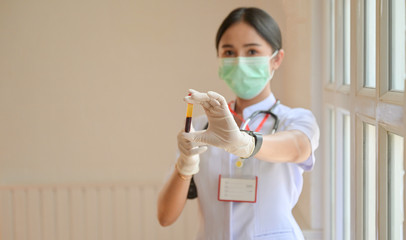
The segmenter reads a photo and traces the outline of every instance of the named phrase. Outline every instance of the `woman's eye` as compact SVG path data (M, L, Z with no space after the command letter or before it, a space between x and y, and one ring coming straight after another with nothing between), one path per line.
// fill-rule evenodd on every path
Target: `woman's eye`
M230 50L228 50L224 52L224 55L227 56L233 56L234 54L234 52Z
M254 55L258 53L256 50L251 49L251 50L248 51L248 55Z

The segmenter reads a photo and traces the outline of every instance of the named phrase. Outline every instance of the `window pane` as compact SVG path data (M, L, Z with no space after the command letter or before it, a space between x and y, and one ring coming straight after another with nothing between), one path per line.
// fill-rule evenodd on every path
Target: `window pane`
M351 136L350 119L350 115L344 115L343 120L343 174L344 184L343 201L344 205L343 212L343 224L344 228L343 235L343 239L350 239L351 223L351 199L350 195L351 189L350 181L351 173L350 163L351 149L350 150L351 142Z
M351 14L350 9L350 0L344 0L343 15L343 26L344 33L343 31L344 42L344 55L343 59L344 63L343 64L344 68L343 83L345 85L349 85L350 83L350 46L351 42L350 35L351 30L350 19Z
M389 169L388 177L389 177L388 181L389 207L388 205L389 215L389 221L388 225L390 229L388 239L403 239L403 214L404 210L403 201L403 195L404 187L403 183L404 169L403 162L404 152L403 145L404 147L403 137L397 135L389 132L388 139L389 146L388 151L388 171Z
M363 203L363 224L364 240L372 240L376 239L376 198L376 148L375 150L376 143L375 126L370 124L364 123L363 146L363 164L364 162L363 171Z
M329 109L329 127L330 125L329 131L330 157L329 155L330 161L330 214L330 239L332 240L336 239L335 236L335 211L336 207L335 198L335 190L336 192L335 183L335 150L335 116L334 111L333 109Z
M335 7L335 2L334 0L330 0L330 9L329 7L330 15L330 57L330 73L329 82L332 83L334 82L334 67L335 61L334 63L335 55L335 50L334 52L335 46L335 40L334 42L335 36L335 20L334 22L335 17L334 10L335 12L334 5Z
M365 76L364 83L364 87L369 88L376 88L376 0L365 0L365 4L364 15L365 16L364 23L365 28L364 37L365 44L364 55L365 60L364 75Z
M350 119L349 115L343 111L339 110L336 124L336 128L340 130L337 131L336 141L339 143L336 146L337 151L336 158L336 167L335 171L336 175L336 191L335 189L336 199L335 205L336 211L336 224L335 237L340 240L347 239L350 234L350 188L350 143L351 139L350 132Z
M394 91L404 91L405 67L405 33L406 29L405 24L405 1L401 0L391 0L390 3L390 17L391 15L390 23L391 27L390 28L391 41L390 42L391 46L390 47L391 51L390 64L391 68L389 90Z

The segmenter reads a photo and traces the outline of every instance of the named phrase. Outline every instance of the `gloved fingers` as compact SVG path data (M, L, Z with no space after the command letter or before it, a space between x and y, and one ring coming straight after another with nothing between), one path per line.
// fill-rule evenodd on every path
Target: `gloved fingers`
M184 149L191 149L193 147L192 142L189 141L191 140L186 139L184 135L185 134L184 130L182 130L178 133L177 138L178 146L181 151Z
M210 98L209 103L213 108L221 106L220 102L216 99L212 98Z
M217 102L223 107L227 107L228 109L228 105L225 98L221 95L213 91L210 91L206 94L212 99L217 101L215 102Z
M188 148L183 146L178 146L179 150L181 154L187 157L189 157L195 154L192 153L192 148Z
M200 104L203 106L204 110L211 111L209 110L213 107L208 103L210 102L201 102Z
M189 156L190 154L190 149L182 145L178 145L178 148L181 154L185 156Z
M210 109L211 107L211 106L208 101L210 100L206 93L200 93L198 92L194 94L196 94L199 96L193 95L184 97L184 101L188 103L194 104L198 104L202 105L204 109Z
M222 105L218 100L217 97L220 96L222 97L222 96L218 94L213 97L209 96L208 93L202 93L192 89L189 90L190 96L186 96L184 99L186 102L194 104L200 104L206 109L210 109L218 107ZM223 97L224 100L225 102L225 100Z
M210 100L209 95L208 97L207 93L203 93L196 91L192 89L191 89L188 91L192 94L189 96L184 97L184 101L188 102L186 103L197 104L201 104Z
M217 107L221 105L219 101L215 98L211 97L206 93L202 93L191 89L188 91L192 94L190 96L186 96L185 99L186 102L196 104L201 104L205 109L209 109Z
M205 145L191 147L190 145L182 145L182 144L178 146L179 150L183 155L188 157L199 154L203 153L207 150L207 146Z
M180 132L178 135L177 139L178 141L178 145L183 146L185 148L186 148L190 149L194 147L193 143L187 138L185 137L188 135L183 132Z
M191 100L201 104L202 105L206 108L216 107L220 106L220 102L215 98L211 97L208 93L201 93L195 90L191 89L189 91L191 94Z
M204 140L206 139L205 134L208 131L204 130L202 131L198 131L191 133L186 134L184 135L185 139L189 140L189 141L194 143L199 146L205 145L208 143Z
M195 147L190 150L190 154L193 155L201 154L205 152L208 149L207 146L203 145L205 146L201 146Z
M198 91L193 89L188 89L188 92L191 94L198 93Z
M184 130L181 130L178 134L177 138L178 142L178 147L181 152L187 155L189 155L190 150L196 147L200 147L198 148L205 146L205 144L203 143L198 143L190 141L191 137L187 137L194 132L196 132L194 130L189 133L185 133ZM201 131L198 132L205 132L205 130Z

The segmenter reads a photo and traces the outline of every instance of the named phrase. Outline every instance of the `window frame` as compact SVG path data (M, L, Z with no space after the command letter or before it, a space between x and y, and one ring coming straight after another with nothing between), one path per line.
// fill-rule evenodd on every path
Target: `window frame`
M366 15L366 6L365 2L368 0L357 0L359 8L356 18L357 18L356 25L357 29L356 34L356 42L357 46L363 46L356 48L357 56L356 60L358 69L357 74L357 79L356 83L357 89L357 95L373 98L376 96L377 88L377 83L375 84L375 88L363 87L366 80L366 73L365 75L366 69L365 63L366 55L366 29L365 24L367 16ZM376 55L375 63L377 63L378 55L378 47L375 50L375 57ZM375 78L378 76L378 67L376 67ZM376 30L375 34L378 36L378 32ZM375 43L377 43L377 39L375 39ZM377 20L377 17L374 19Z
M391 24L390 15L391 7L389 1L378 0L376 1L380 3L377 7L377 20L380 22L377 25L377 46L379 46L379 49L377 49L377 76L379 76L377 80L377 87L379 84L379 94L380 100L384 102L393 104L402 105L403 103L403 97L404 93L392 91L389 89L392 67L390 64L392 61L391 57L392 43L390 40L389 35L392 34L391 27L390 22ZM380 79L388 79L388 81L383 81Z
M388 31L390 24L389 3L384 0L376 0L376 73L376 88L371 89L364 87L365 74L364 35L365 14L364 10L365 0L351 1L351 42L351 56L350 85L343 85L343 74L340 70L344 67L343 47L343 26L339 26L343 19L339 11L344 8L342 4L345 0L331 0L326 3L325 9L331 13L324 16L329 19L324 26L324 31L331 34L324 34L325 46L330 50L323 56L327 59L322 63L326 65L324 75L327 80L324 84L323 89L324 120L328 121L327 114L327 109L333 109L335 116L335 129L339 128L337 121L340 109L348 111L350 116L351 130L351 183L351 210L351 239L363 239L363 190L363 174L363 151L362 147L363 127L363 121L375 126L376 146L376 187L377 197L376 220L377 232L381 240L388 230L387 222L388 209L384 206L388 206L384 198L388 199L387 191L388 175L387 171L388 157L387 136L389 131L402 137L406 136L406 115L405 111L406 99L404 92L389 91L389 84L391 67L389 63L391 47L389 40L390 31ZM324 239L338 239L343 236L336 233L338 219L336 214L324 214L328 219ZM335 184L326 188L326 204L330 204L331 200L336 195L337 168L332 176L328 176L329 184ZM339 138L337 134L333 143L334 149L327 149L325 157L330 157L332 153L335 159L329 159L326 170L331 171L331 161L338 161ZM327 122L324 126L326 140L330 138L327 134L331 125ZM406 205L406 190L403 194L404 210ZM403 220L403 234L406 234L406 224ZM406 154L404 154L403 163L406 167ZM405 178L403 178L403 186L406 186Z

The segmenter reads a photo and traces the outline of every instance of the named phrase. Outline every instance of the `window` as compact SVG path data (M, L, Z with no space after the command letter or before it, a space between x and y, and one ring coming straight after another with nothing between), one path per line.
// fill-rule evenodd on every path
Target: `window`
M404 212L403 200L404 184L403 186L404 170L403 162L404 154L404 148L403 150L404 142L403 137L393 133L388 133L388 194L389 198L388 203L388 210L389 214L388 219L389 233L388 239L403 239L404 234L403 230Z
M327 156L329 160L329 187L329 200L330 210L329 215L331 219L330 226L329 239L348 239L350 235L351 227L350 211L351 211L351 191L350 175L351 169L350 165L351 141L351 124L349 112L343 109L337 108L338 109L329 108L327 118L329 130L326 134L329 140L329 147L330 151Z
M366 88L376 88L376 71L375 73L376 65L376 0L365 0L364 11L364 28L365 26L364 33L364 58L365 63L364 72L364 82L363 86Z
M406 225L404 219L405 204L404 167L405 158L404 149L404 141L406 121L404 87L406 75L406 23L405 0L330 0L323 3L330 13L327 17L323 29L326 34L323 38L326 55L321 67L328 70L322 75L326 80L323 89L323 98L325 114L324 135L329 142L326 156L328 158L326 182L329 186L325 195L329 210L324 239L403 239Z
M343 79L343 85L349 85L350 83L350 72L351 58L350 54L351 50L350 51L351 44L350 46L351 38L350 17L351 13L350 0L343 0L343 51L344 55L343 60L343 70L344 74Z
M344 187L343 198L343 219L342 217L343 225L343 239L350 239L351 225L351 219L350 217L351 209L351 168L351 123L349 113L343 115L343 183Z
M330 9L333 15L330 20L332 20L331 28L334 29L334 33L330 37L331 52L332 54L330 59L332 80L330 80L331 84L333 81L341 91L345 92L349 92L350 79L351 51L351 24L350 20L351 12L351 0L331 0L330 4Z
M401 92L404 91L404 86L405 72L405 34L406 30L405 23L405 1L399 0L397 1L391 0L389 8L391 18L389 19L391 27L390 36L391 40L390 41L391 50L390 65L391 67L390 76L391 74L389 88L388 90Z
M334 83L334 74L335 76L334 69L334 57L335 53L334 49L335 43L334 44L335 39L334 35L335 33L334 28L335 30L335 16L334 9L335 11L334 3L335 5L335 0L330 0L329 3L328 10L329 8L329 26L328 26L331 30L331 34L329 34L329 74L328 78L329 84L330 85Z
M367 240L371 240L376 239L376 176L376 149L375 147L376 143L375 126L364 122L363 127L363 192L363 239Z
M329 205L333 207L329 207L329 215L331 220L330 223L329 229L331 230L329 235L329 239L334 240L335 238L335 215L336 217L335 211L336 207L335 198L335 192L336 194L335 187L336 185L335 176L335 128L336 130L335 123L335 118L334 109L330 108L328 110L328 118L329 132L328 130L329 148L330 150L328 155L329 163L329 184L330 188L329 189L328 187L330 196L329 197Z

